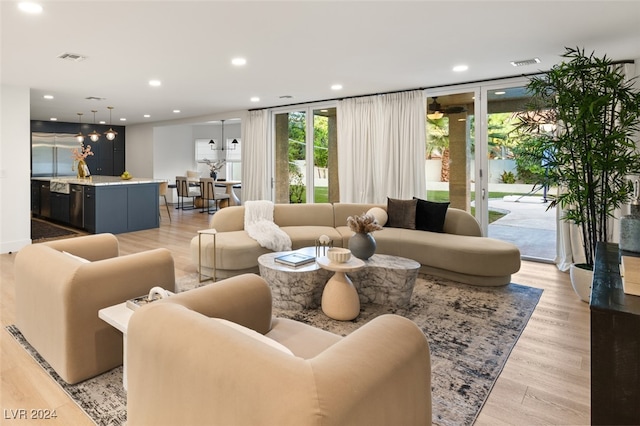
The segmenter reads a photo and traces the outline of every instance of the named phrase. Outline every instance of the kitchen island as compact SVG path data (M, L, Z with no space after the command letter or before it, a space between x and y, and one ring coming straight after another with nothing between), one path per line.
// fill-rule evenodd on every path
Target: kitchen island
M134 178L124 180L116 176L91 176L87 178L68 177L33 177L31 195L33 215L84 230L91 233L123 233L159 227L159 180L148 178Z

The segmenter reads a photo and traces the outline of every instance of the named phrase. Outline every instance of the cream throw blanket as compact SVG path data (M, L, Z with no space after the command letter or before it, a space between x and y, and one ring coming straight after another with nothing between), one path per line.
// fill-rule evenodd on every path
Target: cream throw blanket
M260 200L256 201L245 201L244 229L250 237L254 239L263 247L276 251L290 251L292 245L290 237L275 224L273 220L273 214L274 206L273 202L266 200Z

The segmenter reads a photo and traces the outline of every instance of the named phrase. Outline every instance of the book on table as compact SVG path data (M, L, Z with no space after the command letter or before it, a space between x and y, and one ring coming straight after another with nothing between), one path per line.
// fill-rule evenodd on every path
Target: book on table
M295 253L291 253L276 257L274 260L277 263L292 267L298 267L306 265L315 261L315 256L306 255L301 253L297 253L293 252Z

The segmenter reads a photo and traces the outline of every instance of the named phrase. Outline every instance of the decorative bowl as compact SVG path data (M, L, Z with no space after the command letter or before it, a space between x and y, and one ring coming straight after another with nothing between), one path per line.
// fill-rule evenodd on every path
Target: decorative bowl
M327 256L330 261L337 263L344 263L348 261L351 257L351 251L348 249L335 247L337 248L329 248L327 251Z

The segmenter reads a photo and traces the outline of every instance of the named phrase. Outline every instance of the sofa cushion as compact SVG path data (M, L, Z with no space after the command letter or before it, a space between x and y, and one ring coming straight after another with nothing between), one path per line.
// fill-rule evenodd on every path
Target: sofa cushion
M416 211L417 199L403 200L388 198L387 207L388 221L387 226L395 228L416 229L416 225L415 221L416 217Z
M316 226L311 225L307 226L285 226L281 228L284 232L288 234L292 242L292 249L294 250L305 247L310 247L315 246L315 243L321 235L326 235L333 241L335 246L341 246L342 237L338 231L335 228L327 226Z
M212 320L218 322L252 338L276 349L293 356L293 352L288 348L282 344L273 339L261 334L254 330L236 323L220 318L212 318Z
M443 233L443 229L448 208L450 203L448 202L435 202L414 198L417 200L416 211L416 229L425 231L429 231Z
M66 251L62 251L64 254L82 263L90 263L90 261L82 257L78 256L75 255Z
M418 261L422 265L463 274L485 277L506 276L518 270L520 265L520 254L517 246L500 240L484 237L472 237L442 233L394 228L386 228L373 234L377 245L376 254L389 254L404 257Z
M306 359L310 359L321 353L342 339L341 336L316 328L298 321L284 318L274 318L272 321L272 327L266 336L282 344L290 349L294 355Z
M368 216L369 215L373 215L375 217L376 221L379 225L384 227L388 220L388 216L387 212L383 208L377 207L373 207L367 211Z
M259 245L257 241L251 238L243 229L242 231L219 232L216 235L216 268L224 270L234 270L243 271L257 267L257 259L260 255L273 252L272 251ZM213 236L202 235L202 254L201 261L203 266L209 268L213 268ZM194 236L191 241L191 248L192 258L197 266L199 259L199 253L198 248L199 240L199 236Z
M296 226L306 226L310 225L332 227L334 226L334 220L333 205L329 203L316 203L312 204L274 204L274 221L279 227Z

